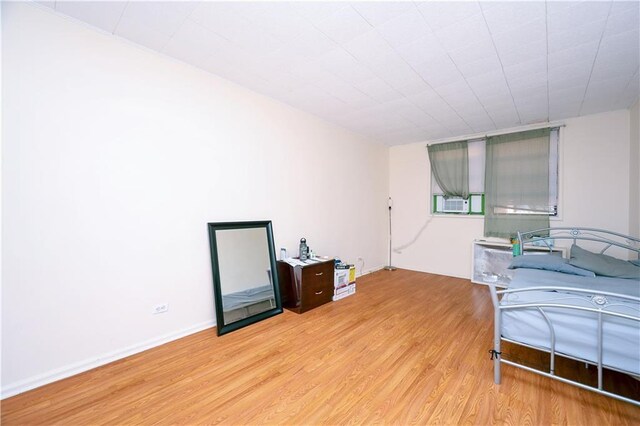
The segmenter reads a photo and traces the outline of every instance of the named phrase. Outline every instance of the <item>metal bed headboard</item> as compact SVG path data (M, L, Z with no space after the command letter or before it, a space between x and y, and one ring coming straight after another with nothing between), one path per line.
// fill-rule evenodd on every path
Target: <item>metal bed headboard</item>
M630 236L614 232L596 228L562 227L556 227L554 228L546 228L530 231L517 233L518 238L518 242L522 248L526 244L530 245L535 243L540 242L551 250L553 248L549 241L558 240L573 240L574 245L578 241L593 241L604 245L600 252L601 254L613 246L619 247L637 253L640 259L640 238Z

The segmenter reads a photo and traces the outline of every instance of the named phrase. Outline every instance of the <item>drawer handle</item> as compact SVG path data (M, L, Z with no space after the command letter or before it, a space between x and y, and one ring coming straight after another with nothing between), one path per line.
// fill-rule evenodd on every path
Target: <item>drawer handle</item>
M317 273L314 275L319 276L323 275L323 272L319 272L321 273Z
M317 295L319 295L323 293L322 289L321 291L317 292L314 293Z

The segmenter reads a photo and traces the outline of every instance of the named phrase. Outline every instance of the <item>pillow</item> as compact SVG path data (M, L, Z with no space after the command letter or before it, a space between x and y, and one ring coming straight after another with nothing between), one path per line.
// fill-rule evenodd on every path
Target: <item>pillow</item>
M565 273L575 275L591 277L595 277L595 273L589 270L582 269L578 267L568 264L569 260L556 255L548 254L522 255L514 257L508 268L511 269L524 268L546 270Z
M592 271L598 275L611 277L635 279L640 279L640 266L637 266L630 262L619 259L603 254L594 253L581 248L574 244L571 248L571 258L569 263L574 266Z

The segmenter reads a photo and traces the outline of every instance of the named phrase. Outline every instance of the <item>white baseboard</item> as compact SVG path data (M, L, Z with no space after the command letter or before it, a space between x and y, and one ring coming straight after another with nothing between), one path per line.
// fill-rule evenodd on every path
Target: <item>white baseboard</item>
M156 337L137 344L114 351L99 356L75 363L41 374L37 375L21 381L2 386L0 399L4 399L27 391L86 371L141 352L198 332L216 326L214 319L181 330Z
M0 399L4 399L27 391L92 369L109 363L144 351L178 339L215 326L215 320L211 320L178 331L153 338L137 344L114 351L89 359L75 363L7 385L3 384L0 393ZM385 266L378 266L366 270L358 276L362 276L382 270Z
M368 274L376 272L383 269L385 267L383 266L378 266L373 268L367 269L367 270L360 273L361 274L356 276L361 277Z

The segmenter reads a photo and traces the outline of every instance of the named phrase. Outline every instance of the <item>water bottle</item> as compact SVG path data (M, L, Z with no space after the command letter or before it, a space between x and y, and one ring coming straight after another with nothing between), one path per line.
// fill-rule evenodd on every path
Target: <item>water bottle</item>
M308 247L306 243L306 239L305 238L301 238L300 242L299 253L299 258L302 262L303 261L307 260L308 256Z

